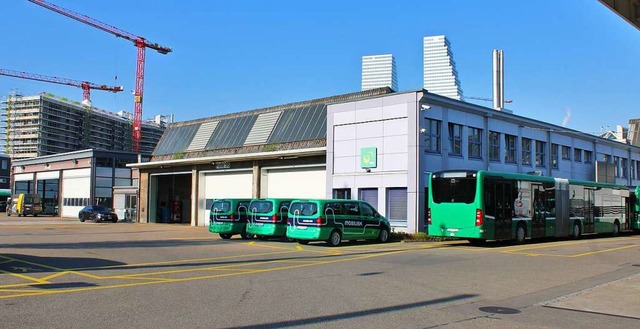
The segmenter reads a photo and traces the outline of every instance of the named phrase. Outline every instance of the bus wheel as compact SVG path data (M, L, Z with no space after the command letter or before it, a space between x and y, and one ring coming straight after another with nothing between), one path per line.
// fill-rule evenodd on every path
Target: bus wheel
M339 231L337 230L333 230L335 231L332 231L328 240L327 239L327 243L331 246L334 247L339 245L341 241L341 235Z
M297 240L298 244L304 245L308 245L309 243L309 241L307 240L301 240L299 239Z
M523 224L519 224L517 227L516 232L516 243L518 244L522 244L525 242L526 236L526 229L524 225Z
M387 242L389 239L389 233L388 229L384 228L382 228L379 232L378 239L377 237L378 242L383 243Z
M233 234L229 234L221 233L219 234L222 239L230 239L232 235Z
M618 220L616 219L613 226L612 236L614 236L614 237L618 235L620 231L620 225Z
M580 224L579 221L575 221L573 226L573 230L572 235L571 234L572 239L579 239L581 234Z

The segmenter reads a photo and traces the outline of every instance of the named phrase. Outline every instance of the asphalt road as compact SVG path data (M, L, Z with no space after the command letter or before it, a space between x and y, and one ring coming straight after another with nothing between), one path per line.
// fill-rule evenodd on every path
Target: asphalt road
M333 328L637 328L640 323L640 236L627 234L617 237L606 237L577 240L552 240L521 245L491 244L485 247L473 247L464 242L396 243L379 244L356 242L333 248L320 243L303 246L279 241L222 240L202 228L168 224L86 223L60 218L19 218L0 215L0 328L289 328L294 327Z

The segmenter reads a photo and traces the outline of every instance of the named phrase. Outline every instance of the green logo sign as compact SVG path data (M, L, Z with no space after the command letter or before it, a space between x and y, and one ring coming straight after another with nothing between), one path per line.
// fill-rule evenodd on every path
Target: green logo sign
M366 147L361 149L361 168L377 168L377 147Z

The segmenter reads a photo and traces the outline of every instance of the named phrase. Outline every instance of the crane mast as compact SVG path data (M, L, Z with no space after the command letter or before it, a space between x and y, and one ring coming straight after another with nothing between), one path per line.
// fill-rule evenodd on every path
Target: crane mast
M152 43L144 38L97 20L90 17L61 7L43 0L26 0L45 8L88 25L106 32L133 42L137 49L136 81L134 95L134 119L132 135L133 135L133 143L132 148L134 152L140 152L142 110L143 96L144 69L145 63L145 51L147 47L155 50L162 54L167 54L172 51L169 47L162 46L156 43Z

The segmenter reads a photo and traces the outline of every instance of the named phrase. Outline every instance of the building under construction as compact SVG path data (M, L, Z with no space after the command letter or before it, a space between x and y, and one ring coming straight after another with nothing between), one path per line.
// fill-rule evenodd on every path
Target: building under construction
M132 151L132 131L133 117L126 112L118 114L87 106L77 102L45 93L39 95L27 96L12 94L3 99L0 105L2 124L0 128L0 148L13 159L30 158L87 149L118 151ZM142 139L140 143L140 154L151 154L163 133L167 123L158 116L155 121L146 121L142 123Z

